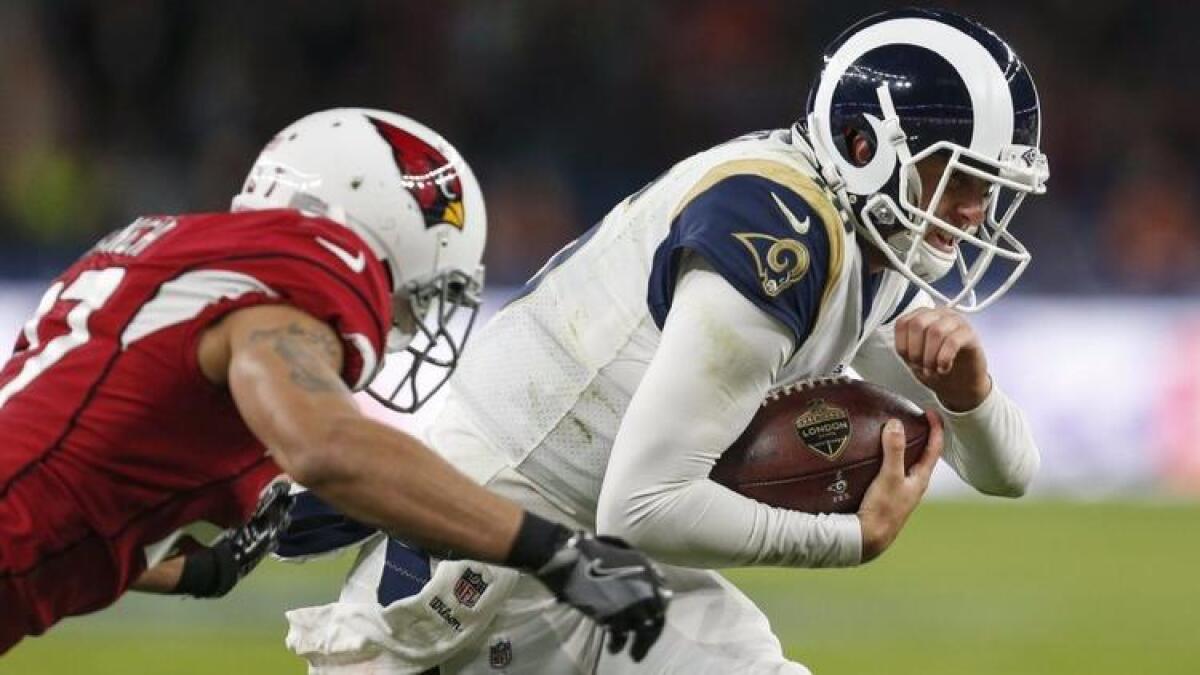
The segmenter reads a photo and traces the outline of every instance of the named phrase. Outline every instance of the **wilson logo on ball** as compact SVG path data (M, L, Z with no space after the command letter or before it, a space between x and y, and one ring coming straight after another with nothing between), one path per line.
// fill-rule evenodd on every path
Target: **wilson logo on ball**
M812 402L808 408L795 419L795 428L799 437L807 447L831 461L836 459L846 447L851 435L851 428L849 415L844 409L828 404L822 398Z

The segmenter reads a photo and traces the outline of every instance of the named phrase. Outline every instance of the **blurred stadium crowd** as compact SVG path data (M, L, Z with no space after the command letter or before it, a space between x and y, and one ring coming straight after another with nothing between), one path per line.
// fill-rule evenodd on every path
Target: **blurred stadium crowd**
M492 282L520 283L551 253L603 215L607 208L680 158L745 131L788 125L800 115L824 45L858 17L896 3L699 0L660 2L589 2L585 0L396 2L353 0L246 2L230 0L4 0L0 13L0 278L49 277L98 237L141 213L224 209L262 143L280 126L308 111L341 104L380 107L406 113L440 130L464 152L482 180L492 220L487 263ZM947 7L974 16L1006 36L1030 65L1043 96L1043 146L1051 159L1050 195L1026 205L1016 230L1034 253L1034 263L1016 290L1039 293L1189 294L1200 289L1200 123L1200 64L1189 31L1170 28L1197 25L1200 4L1049 0L1040 2L945 2Z

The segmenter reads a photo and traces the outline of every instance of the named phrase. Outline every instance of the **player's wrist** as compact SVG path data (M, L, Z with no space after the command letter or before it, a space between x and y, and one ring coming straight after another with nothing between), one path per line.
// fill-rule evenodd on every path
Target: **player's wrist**
M945 400L939 393L937 400L940 410L944 417L953 420L974 417L984 413L992 409L997 396L997 388L992 377L989 374L985 376L986 384L981 393L977 393L971 400L959 403Z
M178 584L173 591L174 594L188 595L198 598L212 598L221 597L228 593L237 582L237 566L231 550L222 543L213 547L197 550L186 556Z
M553 557L555 553L572 535L570 530L559 524L526 511L523 515L521 524L508 555L502 563L507 566L529 571L535 571L544 567Z
M989 373L985 372L968 386L950 389L943 392L936 392L939 405L946 411L955 414L964 414L972 412L981 406L988 398L993 388L992 378Z
M891 544L897 533L897 528L890 526L886 521L887 519L871 512L861 513L859 515L862 531L861 563L867 563L880 556Z
M857 514L859 519L862 535L861 563L865 564L875 559L888 549L895 540L906 519L901 509L883 508L875 508L864 505ZM892 495L893 500L900 495Z

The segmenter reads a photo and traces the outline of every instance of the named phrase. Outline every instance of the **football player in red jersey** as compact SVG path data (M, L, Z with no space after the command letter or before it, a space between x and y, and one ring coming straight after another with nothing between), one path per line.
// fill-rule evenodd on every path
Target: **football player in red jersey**
M0 653L62 619L107 607L144 575L148 548L192 522L207 521L228 528L279 510L277 478L286 474L350 517L436 548L536 572L558 596L613 629L614 646L633 636L635 654L644 653L660 631L667 596L650 561L621 543L571 532L481 488L410 436L363 415L351 394L371 384L388 352L408 351L412 365L384 401L398 410L416 409L450 375L469 328L458 333L448 324L456 314L473 317L479 303L486 224L482 196L470 170L453 148L436 133L398 114L341 108L311 115L286 128L265 147L229 213L144 217L101 241L50 285L0 374L0 597ZM270 544L269 530L250 530L250 540L232 542L255 561ZM214 571L196 568L180 572L185 589L201 596ZM431 380L416 375L436 365L443 371Z

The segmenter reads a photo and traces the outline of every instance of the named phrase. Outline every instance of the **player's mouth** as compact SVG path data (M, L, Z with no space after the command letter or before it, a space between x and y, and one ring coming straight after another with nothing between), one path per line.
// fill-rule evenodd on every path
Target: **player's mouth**
M949 253L953 253L958 239L939 229L932 229L926 235L925 240L935 248L941 251Z

